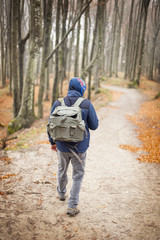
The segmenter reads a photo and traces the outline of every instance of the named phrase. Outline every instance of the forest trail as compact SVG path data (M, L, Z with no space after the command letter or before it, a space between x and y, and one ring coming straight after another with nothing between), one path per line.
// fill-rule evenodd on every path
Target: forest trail
M131 115L136 113L145 97L136 89L128 89L117 87L110 87L113 91L118 91L122 93L119 99L115 102L113 102L97 111L100 121L99 129L91 133L91 138L90 147L87 154L87 158L86 171L80 195L80 205L79 203L80 214L73 218L66 216L67 200L63 203L56 198L56 184L57 162L56 152L51 152L49 144L34 145L30 148L17 151L8 151L8 155L13 159L10 165L1 162L2 175L13 174L10 178L1 180L1 187L0 191L4 191L8 193L7 195L0 195L0 240L45 240L58 240L69 239L82 240L86 239L91 240L160 240L160 166L157 164L142 163L137 160L138 153L134 153L118 148L122 144L138 145L140 143L136 136L135 127L126 117L126 115ZM69 169L68 197L72 181L71 178L71 166ZM42 133L39 137L40 141L48 140L46 134Z

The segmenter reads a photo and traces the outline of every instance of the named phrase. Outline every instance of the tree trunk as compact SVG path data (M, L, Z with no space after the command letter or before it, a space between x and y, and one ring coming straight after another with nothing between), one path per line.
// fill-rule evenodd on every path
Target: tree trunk
M68 73L68 79L70 76L70 74L72 70L71 65L72 67L72 60L73 50L74 36L75 30L73 30L72 33L70 40L69 47L68 62L68 71L69 75Z
M77 42L76 42L75 57L75 61L74 68L75 66L74 72L74 76L77 77L78 77L79 73L79 47L80 35L80 31L81 23L80 25L80 20L79 18L78 24L76 38ZM79 12L79 8L81 12L82 8L83 0L79 1L80 0L77 0L77 9Z
M152 37L153 35L151 42L151 46L149 62L149 69L148 78L152 80L153 80L153 74L155 55L156 43L160 28L160 1L156 1L158 2L152 2L151 18L152 26Z
M149 71L148 78L151 80L153 80L153 73L154 59L156 44L156 39L157 38L153 37L152 42L151 53L150 60Z
M135 35L133 39L134 43L133 42L134 46L134 52L132 53L133 55L132 59L134 59L131 62L131 71L130 80L133 84L134 83L136 70L137 63L139 54L140 38L142 26L142 18L143 0L141 0L139 3L139 7L137 17L137 24L135 24Z
M121 34L121 30L123 18L124 4L125 3L124 0L122 0L121 5L121 10L120 17L119 21L117 34L116 45L115 60L115 76L118 77L118 68L119 54L120 50Z
M24 64L24 54L26 41L29 39L30 35L29 31L23 40L22 38L21 40L21 35L19 38L19 81L20 85L19 83L20 89L19 88L20 94L20 101L22 98L23 86L24 70L23 72Z
M58 87L59 81L58 83L59 67L59 47L56 51L55 58L55 74L53 88L52 92L52 96L51 107L52 107L54 102L55 102L59 95ZM57 45L59 41L59 33L60 29L59 28L60 16L61 0L60 0L57 2L57 6L56 21L56 41L55 45Z
M88 51L87 48L87 34L88 26L89 12L89 6L85 13L84 29L84 36L83 47L82 62L81 67L81 71L83 71L85 67L86 63L86 56ZM86 0L86 5L88 2L88 0Z
M73 48L74 38L74 34L75 30L73 28L71 36L68 42L69 42L69 52L67 56L68 61L67 62L67 68L68 74L67 79L69 80L71 74L72 68L71 70L72 62ZM74 13L74 9L75 1L73 0L72 1L70 4L71 4L71 8L72 10L70 11L69 22L71 24L73 23ZM69 25L68 30L70 26L71 25Z
M17 69L18 63L18 50L17 46L18 42L18 14L19 4L20 4L19 0L15 0L15 1L12 0L12 71L13 89L13 116L14 118L17 117L18 113L19 113L20 105L19 91L18 82L18 67Z
M63 81L66 76L66 66L67 50L67 41L64 41L61 47L60 52L60 70L59 75L60 89L60 93L62 96L62 91ZM64 35L65 37L66 31L66 23L68 12L68 0L63 0L62 3L62 34L61 34L63 39Z
M8 35L9 43L8 41L9 47L9 91L11 96L12 92L12 1L10 1L9 8L9 16L8 24L9 26L8 31Z
M131 38L132 26L133 16L134 2L136 1L132 0L130 11L129 23L127 37L126 51L125 62L125 70L124 79L126 79L129 75L129 62L131 61L129 61L131 54Z
M20 103L22 98L23 82L23 59L24 49L23 49L21 44L19 44L18 53L19 54L18 61L19 69L18 67L19 73L19 95ZM18 8L18 24L19 22L18 27L18 43L22 42L21 41L21 16L22 18L21 13L21 7L19 3ZM24 2L23 3L24 5Z
M1 76L2 86L3 88L6 84L6 60L7 62L6 55L6 50L7 52L5 45L6 45L5 34L5 18L4 14L6 10L4 4L5 4L3 0L1 1L0 12L1 15L0 20L0 26L1 42Z
M111 39L112 37L111 46L110 58L109 67L109 77L112 77L112 72L113 74L112 70L113 60L113 56L115 44L115 36L116 30L117 20L118 4L118 0L115 0L114 8L113 19L112 26Z
M108 75L109 73L109 68L110 52L110 48L109 50L110 42L110 38L111 34L110 27L110 16L112 13L111 11L112 7L112 3L110 0L109 3L107 5L107 18L106 33L107 35L108 33L108 36L106 40L106 35L105 36L105 51L104 53L106 58L105 61L105 75Z
M103 23L103 27L102 31L103 35L102 42L102 56L101 60L102 58L102 64L101 62L102 66L102 76L104 77L106 74L106 68L105 70L106 62L106 54L105 56L106 48L106 36L107 32L106 31L108 24L107 8L108 7L104 6L105 10L104 9Z
M50 73L49 75L50 71L50 67L48 64L47 71L44 73L46 73L45 80L46 78L45 85L45 101L49 101L49 79Z
M108 1L106 0L104 1L98 0L98 9L99 7L98 14L98 35L97 39L98 55L96 61L96 65L95 82L95 93L98 93L99 91L100 82L100 78L102 75L102 64L103 48L102 44L103 42L103 36L104 32L103 32L105 21L104 23L104 18L105 14L104 13L105 9L104 4Z
M45 72L47 72L47 68L45 65L45 61L50 49L49 50L50 38L51 29L52 19L52 6L53 0L49 0L49 1L44 0L45 9L44 16L44 25L43 40L42 57L41 63L40 78L40 82L38 98L38 118L43 118L43 100L45 81Z
M41 13L40 0L30 0L30 24L31 27L30 32L30 44L29 57L26 75L23 88L22 102L20 110L18 116L14 119L11 122L8 126L7 131L8 129L8 133L12 133L24 127L28 127L31 125L35 118L34 111L34 86L36 58L36 54L38 53L40 45L40 41ZM16 3L12 5L16 6Z
M137 66L137 72L135 82L135 84L139 86L140 80L141 71L142 67L143 53L144 46L144 42L146 27L147 17L149 4L150 2L150 0L143 0L143 20L142 33L140 45L139 56L139 60Z
M97 10L96 15L95 26L93 34L93 37L91 50L90 57L90 62L93 58L93 56L96 46L96 38L97 34L98 20L99 11L98 8L98 4L97 6ZM91 99L91 83L92 71L93 70L89 69L89 73L88 88L88 99Z

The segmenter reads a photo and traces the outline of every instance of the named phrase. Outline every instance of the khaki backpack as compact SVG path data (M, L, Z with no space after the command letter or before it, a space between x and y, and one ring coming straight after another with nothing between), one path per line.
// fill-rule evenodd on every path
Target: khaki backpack
M81 97L77 99L77 100L73 105L69 107L65 105L64 99L59 99L60 103L61 101L61 106L57 106L51 115L47 126L47 130L53 140L53 141L60 140L58 141L71 142L77 142L82 141L84 137L84 133L86 132L85 123L83 119L82 121L82 116L81 109L79 106L82 102L85 99Z

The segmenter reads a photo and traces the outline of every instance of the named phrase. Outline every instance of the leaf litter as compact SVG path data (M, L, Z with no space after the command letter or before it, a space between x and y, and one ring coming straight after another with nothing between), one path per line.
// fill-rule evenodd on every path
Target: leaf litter
M144 92L151 100L144 102L141 107L139 111L136 115L128 116L127 117L134 125L138 126L138 129L134 130L138 132L138 139L142 142L142 146L124 145L120 145L120 148L131 151L131 152L135 152L144 153L139 155L138 160L142 162L151 163L156 163L160 164L160 98L156 99L153 99L159 87L159 84L156 88L156 83L149 81L145 79L142 79L141 88Z

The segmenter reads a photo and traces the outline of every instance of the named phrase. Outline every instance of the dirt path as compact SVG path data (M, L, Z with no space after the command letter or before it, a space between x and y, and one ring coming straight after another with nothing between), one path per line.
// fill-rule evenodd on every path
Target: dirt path
M56 197L56 183L57 161L56 153L50 151L50 146L46 144L36 145L29 149L16 152L9 151L9 156L13 159L11 164L0 162L2 175L11 174L17 175L1 180L0 191L9 193L6 195L0 195L0 240L60 240L66 239L85 240L108 240L160 240L160 166L156 164L152 164L140 163L137 159L137 154L126 151L119 148L119 144L130 144L137 145L141 143L136 139L135 127L126 118L126 114L134 114L139 109L140 105L144 98L137 90L131 89L125 89L114 87L114 89L123 93L118 101L110 104L99 111L100 124L99 129L91 134L91 142L87 157L86 172L81 191L79 208L81 213L73 218L69 217L65 214L67 206L67 202L60 202ZM71 185L71 167L69 173L68 196ZM47 140L47 135L41 134L39 140Z

